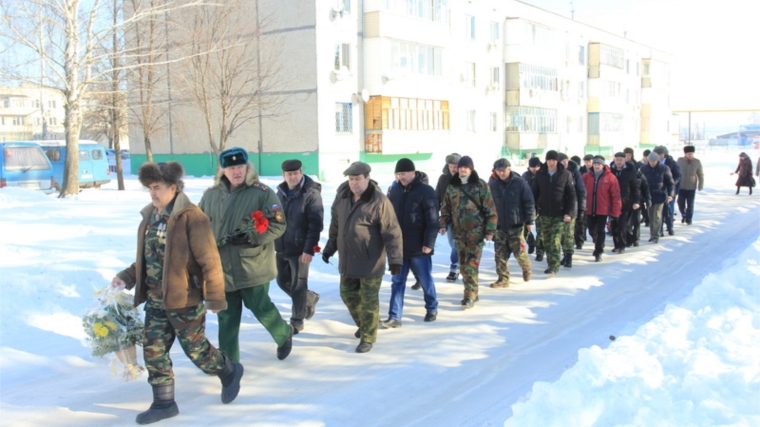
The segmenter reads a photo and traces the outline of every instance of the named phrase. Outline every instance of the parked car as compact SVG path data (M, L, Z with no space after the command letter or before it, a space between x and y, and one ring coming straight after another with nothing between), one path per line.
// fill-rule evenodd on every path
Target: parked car
M93 141L83 140L79 140L79 184L80 188L93 187L97 188L111 181L110 175L111 171L109 167L107 156L104 148ZM53 171L56 185L62 185L66 152L66 142L62 140L40 141L40 145L49 159L53 167Z
M38 144L31 142L5 142L0 144L0 187L14 186L50 192L54 191L54 182L53 167L41 148Z

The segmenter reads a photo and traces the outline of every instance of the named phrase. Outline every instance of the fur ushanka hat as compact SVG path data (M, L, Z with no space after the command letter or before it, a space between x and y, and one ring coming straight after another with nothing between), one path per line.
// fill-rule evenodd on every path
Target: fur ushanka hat
M163 182L169 185L176 184L179 193L183 190L184 184L182 178L184 175L184 170L182 165L175 161L170 161L165 163L146 163L140 166L138 174L139 180L142 185L146 187L156 182Z

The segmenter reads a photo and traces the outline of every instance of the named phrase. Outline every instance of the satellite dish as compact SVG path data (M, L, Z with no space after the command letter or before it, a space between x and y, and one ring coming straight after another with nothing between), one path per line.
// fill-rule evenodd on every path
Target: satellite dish
M365 103L369 101L369 93L367 89L365 88L366 89L362 89L362 90L360 93L361 98L364 103L365 101Z

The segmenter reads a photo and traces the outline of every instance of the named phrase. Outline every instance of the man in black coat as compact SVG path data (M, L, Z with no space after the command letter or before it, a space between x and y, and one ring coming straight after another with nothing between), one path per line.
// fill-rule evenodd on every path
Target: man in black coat
M392 277L391 297L389 307L389 318L379 323L381 328L397 328L402 326L402 319L407 276L410 269L415 272L423 291L426 313L424 321L429 322L436 320L438 303L432 273L432 257L439 226L439 205L433 188L422 182L422 174L415 171L415 165L410 159L402 158L397 162L395 170L397 181L389 191L388 198L392 204L401 229L403 245L403 261L400 272Z
M442 205L446 190L453 176L456 175L458 170L457 165L462 155L455 153L446 156L446 164L444 167L435 189L435 194L438 201L439 208ZM446 279L449 282L455 282L459 274L459 261L454 238L451 226L450 225L446 234L449 245L451 249L450 256L450 272Z
M648 213L649 217L650 237L649 241L658 244L659 234L662 224L662 218L663 206L674 199L674 185L672 176L669 168L661 163L657 153L651 152L648 157L648 163L642 166L640 170L648 185L651 201Z
M548 269L544 272L551 277L556 276L560 265L560 255L561 233L563 229L564 223L569 223L577 214L577 202L574 181L571 173L558 163L558 154L555 150L551 150L546 153L546 162L537 172L532 184L532 190L537 208L538 221L543 242L547 253Z
M525 238L528 245L528 254L532 254L534 250L537 252L536 261L542 261L543 259L544 249L543 244L540 239L540 229L537 222L535 224L536 234L535 238L533 234L526 226L524 233ZM521 176L526 182L530 188L536 173L541 166L542 165L540 161L537 157L531 157L528 164L528 168Z
M524 237L524 229L531 231L535 217L535 206L532 192L526 181L521 178L517 173L512 172L510 162L503 158L496 161L493 168L495 179L488 180L497 213L497 230L494 238L496 271L498 275L498 280L490 286L494 288L504 288L509 286L509 272L507 263L512 253L521 267L524 282L529 281L532 275L531 270L531 264L526 249Z
M624 253L627 245L628 230L630 229L630 224L633 220L633 213L640 209L641 204L640 189L640 182L635 164L626 161L626 155L622 151L615 154L614 160L610 167L613 174L617 177L620 190L620 196L622 205L621 214L617 219L613 219L611 224L613 236L614 248L611 252Z
M674 194L677 194L680 188L681 176L680 167L672 156L670 156L667 147L661 145L656 147L652 150L658 154L660 162L669 168L671 173L674 184ZM674 235L674 230L675 198L663 206L663 226L667 226L668 235ZM664 235L661 225L660 236Z
M278 285L292 300L291 324L296 334L304 329L304 319L311 319L320 295L308 289L309 268L314 254L320 251L318 244L323 226L324 209L321 194L321 186L303 173L301 160L293 159L282 163L284 181L277 188L277 194L287 221L287 227L285 233L275 241L276 261L278 273L276 279Z
M563 258L559 264L567 268L572 268L572 258L575 248L580 249L585 241L585 223L586 191L585 186L577 163L568 159L567 155L563 153L558 153L559 162L573 175L578 209L577 217L566 224L563 233L561 243L563 254ZM578 226L580 222L580 231Z

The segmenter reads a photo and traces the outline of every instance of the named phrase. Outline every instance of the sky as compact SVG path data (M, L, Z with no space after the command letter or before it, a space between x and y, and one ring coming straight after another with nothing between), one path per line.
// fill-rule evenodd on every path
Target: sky
M356 354L355 326L339 296L336 268L315 259L308 286L321 295L316 314L295 338L293 352L284 362L275 358L276 345L249 311L244 315L241 330L241 362L246 366L240 396L228 406L219 403L220 380L202 374L185 356L178 344L171 349L180 416L160 422L161 426L378 426L589 426L760 426L760 309L758 305L760 276L760 195L733 195L739 148L700 150L696 153L705 166L706 186L697 196L694 223L687 227L676 220L675 236L666 236L656 245L644 242L621 255L606 253L601 263L594 263L590 243L574 253L574 266L551 280L542 272L547 264L532 262L533 280L524 284L514 259L508 262L513 274L509 289L491 289L487 285L495 280L493 244L486 244L481 262L480 300L472 310L461 310L462 284L446 282L449 249L446 239L437 239L433 261L439 304L437 321L426 324L421 292L407 289L402 328L381 331L371 353ZM149 195L132 175L126 177L126 191L116 191L116 182L62 199L18 188L0 188L0 350L0 420L15 427L78 427L133 426L135 416L150 405L151 393L144 374L135 381L123 382L111 358L91 358L82 327L82 316L93 306L94 292L110 284L113 275L134 261L139 210L149 202ZM186 178L185 192L196 204L213 178ZM269 294L285 317L292 304L273 282ZM390 292L390 277L385 275L380 293L381 319L386 317ZM206 315L206 335L216 344L218 328L216 315ZM328 206L340 181L323 182L322 196ZM274 187L282 178L265 176L263 183ZM372 176L385 187L393 176ZM755 163L760 150L746 150Z
M758 20L760 5L752 1L738 0L705 1L679 0L521 0L527 3L570 18L571 2L575 20L620 35L626 32L628 38L670 53L674 56L671 78L673 110L688 109L735 109L739 108L760 110L760 80L757 76L760 66Z

